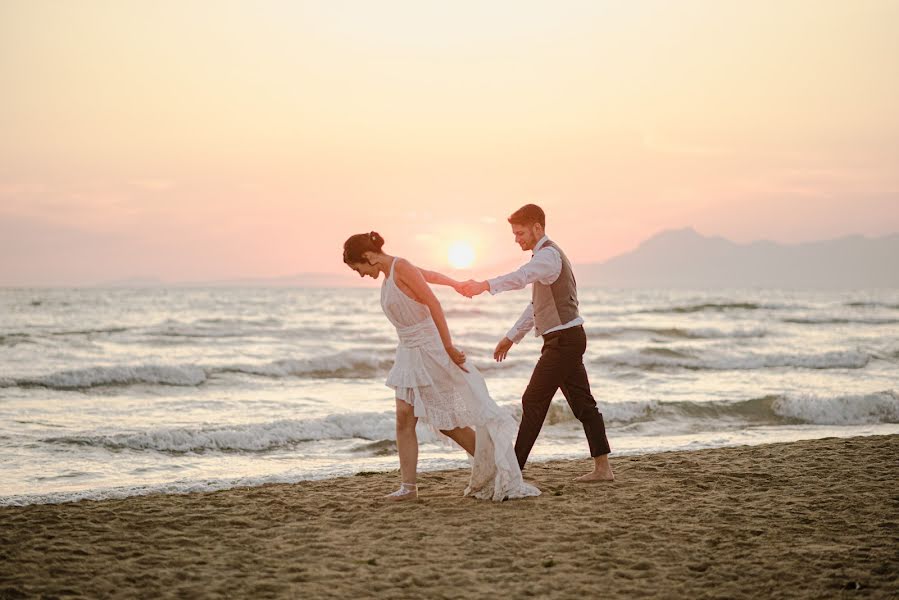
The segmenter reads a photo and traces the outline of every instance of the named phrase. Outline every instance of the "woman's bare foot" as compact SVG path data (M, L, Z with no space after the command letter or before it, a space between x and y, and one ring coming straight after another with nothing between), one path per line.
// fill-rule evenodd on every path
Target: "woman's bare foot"
M593 483L610 481L614 481L614 475L606 454L598 457L594 457L594 469L592 472L577 478L575 481L587 483Z
M385 500L393 502L412 500L416 500L418 496L417 493L417 484L412 484L402 483L400 488L396 491L383 497Z

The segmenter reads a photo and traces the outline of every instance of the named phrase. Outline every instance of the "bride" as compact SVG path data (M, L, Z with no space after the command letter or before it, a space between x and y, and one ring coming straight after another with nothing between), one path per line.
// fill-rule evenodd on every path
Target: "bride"
M381 290L381 306L388 319L396 328L399 340L394 364L385 383L396 391L396 435L402 481L399 489L385 498L396 501L417 499L418 444L415 427L419 419L456 442L472 456L470 481L464 495L493 501L539 495L540 490L523 481L513 446L518 427L513 418L497 406L490 396L483 378L473 365L468 364L463 352L454 347L442 308L428 283L457 287L459 283L439 273L419 269L403 258L393 257L383 252L384 239L376 232L351 236L344 244L343 262L363 277L369 276L375 279L385 275Z

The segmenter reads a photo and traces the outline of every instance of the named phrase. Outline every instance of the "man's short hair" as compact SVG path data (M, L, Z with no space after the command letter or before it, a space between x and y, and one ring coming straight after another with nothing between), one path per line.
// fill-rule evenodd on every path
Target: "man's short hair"
M527 204L518 209L507 219L510 224L529 226L538 223L545 228L545 213L540 207L534 204Z

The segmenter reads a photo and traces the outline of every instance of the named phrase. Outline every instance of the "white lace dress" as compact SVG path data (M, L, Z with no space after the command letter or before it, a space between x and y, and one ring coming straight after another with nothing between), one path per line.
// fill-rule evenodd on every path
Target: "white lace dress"
M381 303L384 313L397 330L399 340L395 362L386 380L386 385L394 389L398 398L412 405L416 416L436 430L470 426L476 430L476 453L471 461L472 471L465 495L498 501L506 499L540 495L540 490L524 481L513 449L518 425L510 414L498 407L489 394L483 377L472 364L466 363L467 373L457 366L446 352L436 326L427 307L406 295L397 285L394 279L395 259L381 289Z

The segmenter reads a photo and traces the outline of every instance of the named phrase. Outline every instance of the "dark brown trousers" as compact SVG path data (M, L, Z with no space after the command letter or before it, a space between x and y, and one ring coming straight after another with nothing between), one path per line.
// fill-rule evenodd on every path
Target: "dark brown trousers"
M606 436L603 418L591 393L583 358L586 348L586 336L582 325L543 335L544 343L541 354L522 399L523 415L515 445L515 450L519 464L523 468L530 452L540 432L555 392L561 389L575 417L582 422L588 443L591 456L595 457L610 453L610 447Z

